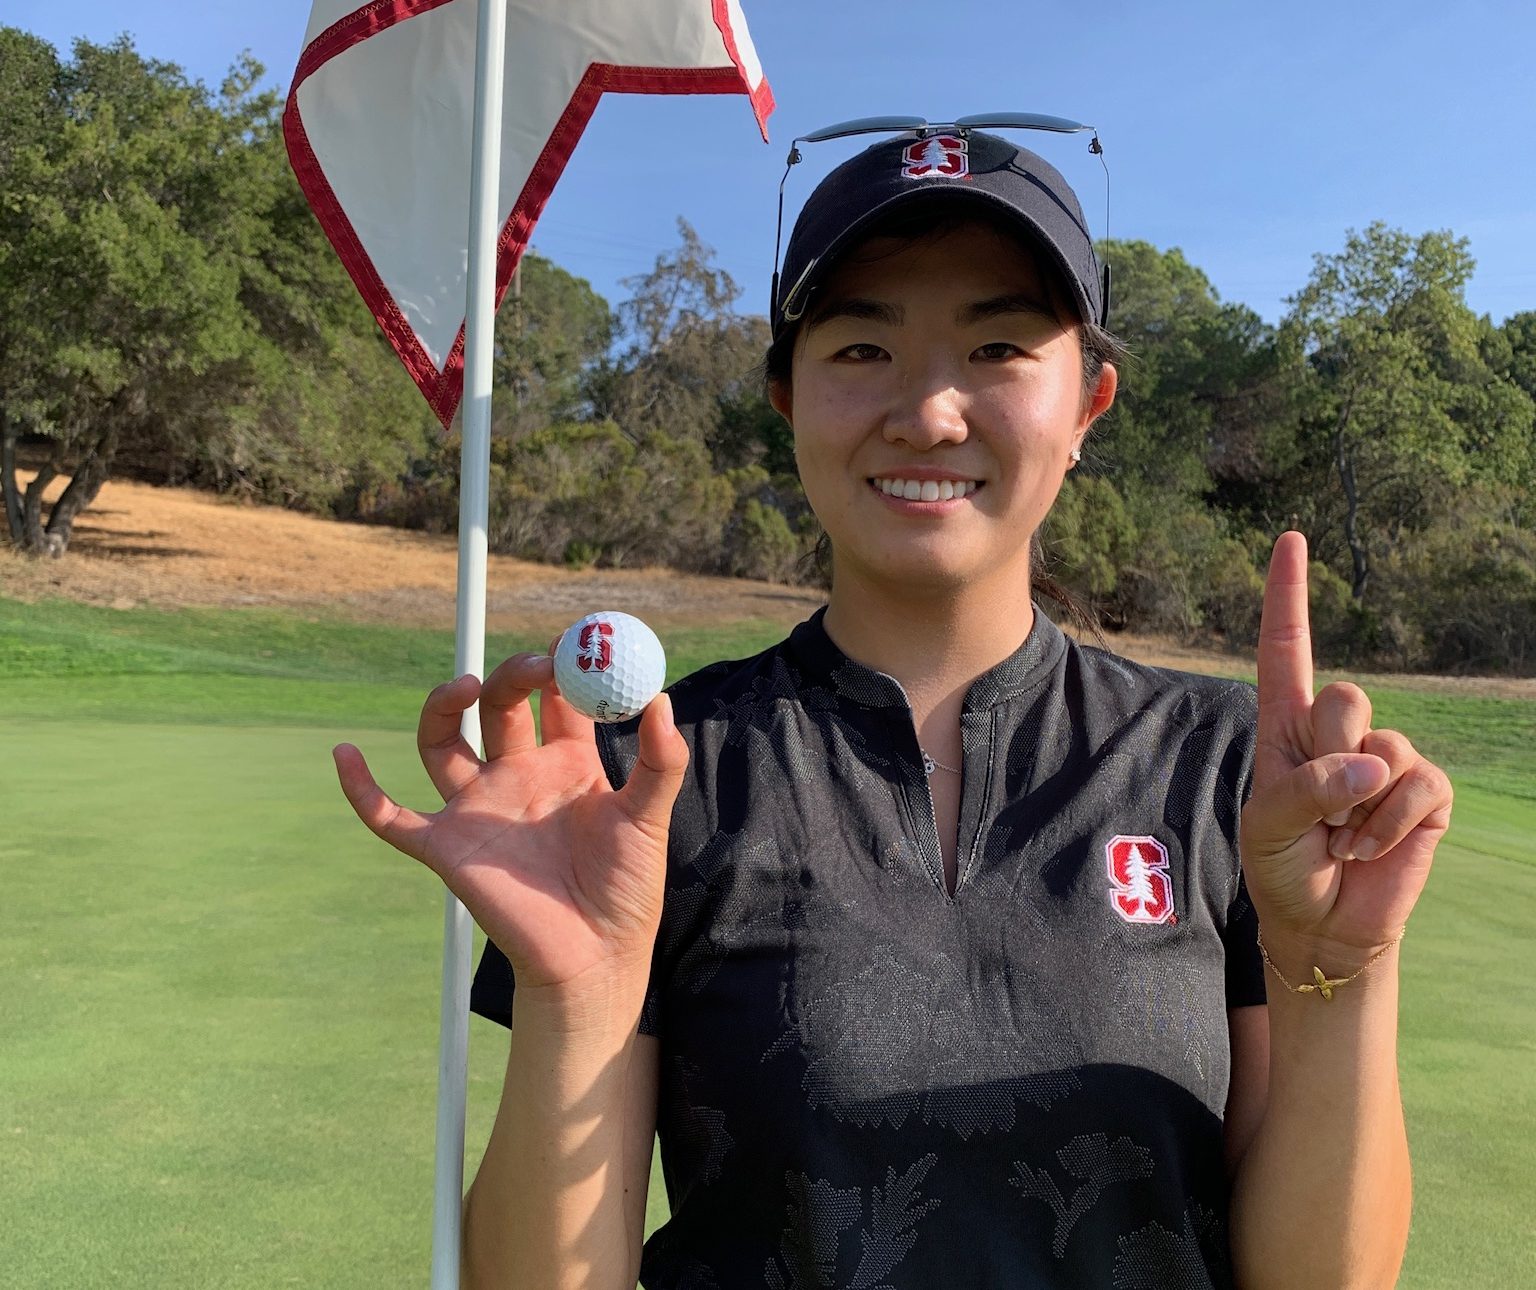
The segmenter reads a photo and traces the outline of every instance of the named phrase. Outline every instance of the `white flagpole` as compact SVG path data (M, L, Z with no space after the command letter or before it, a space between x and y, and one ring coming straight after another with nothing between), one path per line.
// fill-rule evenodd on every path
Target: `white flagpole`
M506 0L480 0L477 37L475 110L472 160L460 499L460 546L458 571L455 675L484 676L490 436L496 253L500 231L499 202L506 15ZM442 980L431 1290L459 1290L467 1083L468 1007L474 922L452 892L446 894ZM465 713L462 733L477 753L482 747L478 704Z

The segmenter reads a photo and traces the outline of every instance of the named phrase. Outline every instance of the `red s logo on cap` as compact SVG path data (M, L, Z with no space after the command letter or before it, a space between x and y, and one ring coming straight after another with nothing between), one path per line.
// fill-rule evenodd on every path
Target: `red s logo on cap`
M915 179L937 177L960 178L969 176L967 140L951 135L936 135L912 143L904 150L902 176Z

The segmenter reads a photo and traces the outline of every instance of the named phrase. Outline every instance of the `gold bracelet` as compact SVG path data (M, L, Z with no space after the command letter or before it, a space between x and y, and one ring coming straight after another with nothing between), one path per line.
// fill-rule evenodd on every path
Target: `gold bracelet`
M1400 932L1397 937L1373 954L1361 967L1348 977L1335 979L1328 978L1320 967L1314 966L1313 970L1314 982L1293 986L1272 960L1259 935L1257 941L1263 960L1279 979L1288 991L1300 994L1316 992L1330 1002L1335 988L1351 982L1394 947L1402 941L1405 932Z

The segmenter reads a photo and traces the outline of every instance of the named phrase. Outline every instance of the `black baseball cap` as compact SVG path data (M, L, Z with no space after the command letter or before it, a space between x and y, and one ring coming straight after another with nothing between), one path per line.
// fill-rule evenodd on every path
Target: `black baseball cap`
M1001 137L980 130L939 130L903 135L877 143L837 167L818 185L801 211L791 235L773 304L772 332L775 339L801 319L816 290L840 254L878 220L907 205L920 202L969 202L1018 223L1028 239L1041 248L1062 272L1083 321L1105 323L1108 291L1077 196L1061 174L1040 156Z

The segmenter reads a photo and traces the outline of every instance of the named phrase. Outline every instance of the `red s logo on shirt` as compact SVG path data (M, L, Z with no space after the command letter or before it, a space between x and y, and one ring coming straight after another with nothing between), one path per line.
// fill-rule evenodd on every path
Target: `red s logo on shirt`
M1108 875L1113 885L1108 893L1112 907L1127 923L1164 924L1176 922L1171 881L1168 874L1168 854L1164 845L1152 836L1119 836L1112 838L1106 846Z

